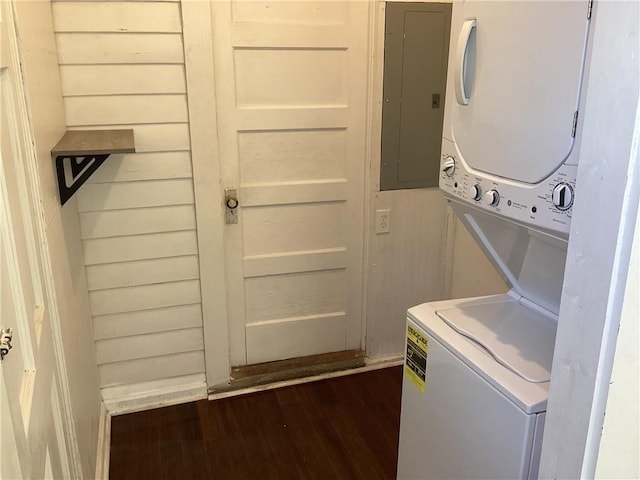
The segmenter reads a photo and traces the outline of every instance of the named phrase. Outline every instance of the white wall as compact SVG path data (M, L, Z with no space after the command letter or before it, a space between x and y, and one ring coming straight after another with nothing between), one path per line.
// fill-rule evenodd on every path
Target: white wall
M77 204L93 321L101 387L112 387L183 376L188 383L204 373L204 360L195 214L192 178L181 17L179 2L60 2L53 3L54 19L67 124L72 129L132 128L138 153L112 156L77 193Z
M596 469L596 479L640 479L640 363L639 359L640 331L639 327L640 311L640 210L635 225L635 232L618 336L605 414L602 436Z
M582 132L580 161L576 184L578 188L570 234L552 372L541 460L540 473L542 478L592 478L595 474L615 349L622 313L623 300L640 193L640 180L638 160L638 141L640 137L639 98L639 27L640 5L634 1L595 2L590 38L592 53L588 65L584 107L581 111Z
M17 2L17 21L24 71L27 98L36 144L48 248L52 265L65 362L59 380L61 389L69 394L80 462L83 478L93 478L95 473L101 405L87 291L77 216L73 202L64 208L60 208L52 158L49 152L65 132L65 116L60 87L51 13L50 1L32 1L28 2Z
M374 27L371 40L372 58L370 112L371 132L369 154L371 163L370 178L370 199L368 211L367 297L366 308L366 350L370 357L398 356L404 352L406 311L408 307L431 301L504 292L506 287L492 265L449 208L441 192L436 188L379 191L384 43L384 20L385 2L377 1L372 8ZM375 234L375 216L378 209L391 209L390 234Z
M440 300L447 297L446 251L447 215L446 203L438 189L414 189L406 190L378 192L374 194L370 215L370 246L368 259L367 352L372 357L397 355L404 352L406 311L409 307L429 301ZM391 214L390 233L375 235L375 213L376 209L390 209Z
M472 297L506 292L508 287L463 225L449 208L441 192L437 189L412 189L374 193L370 213L368 273L367 330L367 354L372 357L392 356L402 354L404 350L406 311L409 307L422 303L453 298ZM375 234L375 213L376 209L391 209L391 231L387 234Z

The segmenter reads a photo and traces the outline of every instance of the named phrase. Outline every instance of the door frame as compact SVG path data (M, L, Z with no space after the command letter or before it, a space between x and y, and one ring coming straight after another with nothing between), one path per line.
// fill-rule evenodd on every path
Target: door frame
M186 0L181 2L187 94L197 232L204 344L206 381L208 387L228 382L230 377L229 331L227 313L227 292L225 274L225 261L223 192L216 111L215 81L213 59L213 37L210 1L194 1Z
M591 52L586 65L587 76L583 96L586 100L578 122L583 122L577 181L579 192L586 192L574 206L556 340L540 465L540 478L594 478L600 453L602 433L621 317L640 196L640 104L637 77L639 47L637 39L639 6L637 2L594 2L593 18L595 22L590 33ZM606 195L594 195L590 192L606 192ZM615 388L624 390L625 386L617 383Z

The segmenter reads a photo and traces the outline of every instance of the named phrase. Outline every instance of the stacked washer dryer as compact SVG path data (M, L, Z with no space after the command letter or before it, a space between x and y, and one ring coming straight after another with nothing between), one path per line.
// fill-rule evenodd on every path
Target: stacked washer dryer
M399 479L494 479L537 478L556 331L579 156L581 93L588 50L588 34L592 8L589 1L477 1L454 2L442 150L440 186L451 206L510 286L508 294L421 304L408 310L406 355L403 384L398 471Z

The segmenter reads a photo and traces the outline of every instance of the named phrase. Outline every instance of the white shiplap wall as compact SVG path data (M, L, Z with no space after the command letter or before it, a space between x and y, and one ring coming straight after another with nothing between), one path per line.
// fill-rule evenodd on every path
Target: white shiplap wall
M194 201L190 151L180 3L176 2L96 2L59 1L52 3L67 123L69 129L133 128L137 153L112 156L77 193L80 224L92 313L101 387L113 387L175 377L193 378L204 373L204 360Z

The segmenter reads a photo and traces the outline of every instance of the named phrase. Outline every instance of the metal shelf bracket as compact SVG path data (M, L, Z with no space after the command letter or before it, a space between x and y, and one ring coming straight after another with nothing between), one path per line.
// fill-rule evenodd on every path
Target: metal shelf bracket
M112 153L134 153L135 149L133 130L82 130L80 131L67 131L51 152L52 156L55 158L56 172L61 205L65 204L104 162Z

